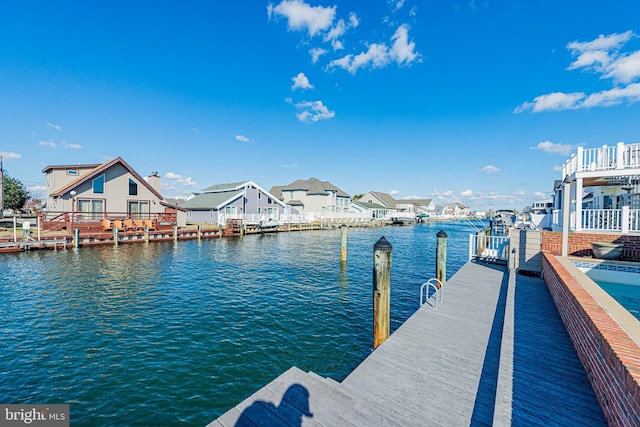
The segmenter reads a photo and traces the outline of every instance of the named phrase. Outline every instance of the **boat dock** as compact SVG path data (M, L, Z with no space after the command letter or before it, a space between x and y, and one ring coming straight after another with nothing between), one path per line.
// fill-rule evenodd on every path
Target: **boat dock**
M444 285L443 302L435 308L426 303L341 382L293 367L209 424L209 427L269 425L310 426L411 426L571 425L604 426L606 421L543 279L508 272L505 266L467 263Z

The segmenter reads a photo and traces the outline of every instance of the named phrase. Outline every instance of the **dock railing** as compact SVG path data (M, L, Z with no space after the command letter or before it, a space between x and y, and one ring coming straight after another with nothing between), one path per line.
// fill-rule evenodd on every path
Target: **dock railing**
M495 236L471 234L469 237L469 261L478 260L476 261L495 262L504 263L508 262L509 252L509 236Z

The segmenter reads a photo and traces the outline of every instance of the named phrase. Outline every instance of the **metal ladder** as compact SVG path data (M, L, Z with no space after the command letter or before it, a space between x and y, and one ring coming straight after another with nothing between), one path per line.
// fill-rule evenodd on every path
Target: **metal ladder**
M432 305L436 310L439 303L443 303L443 293L444 289L443 284L439 279L435 278L428 279L428 281L421 285L420 294L420 307L426 303L430 305L429 300L433 298L435 303ZM433 292L430 297L429 292L432 287Z

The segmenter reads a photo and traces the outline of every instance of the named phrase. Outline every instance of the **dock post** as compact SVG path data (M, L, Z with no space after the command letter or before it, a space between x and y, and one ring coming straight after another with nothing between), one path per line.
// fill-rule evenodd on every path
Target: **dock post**
M392 246L385 237L381 237L374 245L373 292L373 323L373 348L376 348L389 337L390 331L390 278L391 276Z
M343 224L341 227L341 263L346 263L347 259L347 229L346 225Z
M444 230L440 230L437 234L436 262L436 277L443 285L446 281L446 251L447 235ZM439 283L437 286L439 287Z
M173 238L174 242L178 240L178 228L176 224L173 228Z
M149 243L149 228L145 226L144 229L144 241L147 243Z
M218 224L218 236L219 238L223 236L223 228L222 224Z
M201 225L199 224L197 224L196 233L197 240L200 241L201 239Z
M114 246L117 247L119 242L119 231L117 227L114 227L113 230L113 234Z
M73 244L74 248L78 248L79 246L79 234L80 230L76 228L77 229L73 229Z

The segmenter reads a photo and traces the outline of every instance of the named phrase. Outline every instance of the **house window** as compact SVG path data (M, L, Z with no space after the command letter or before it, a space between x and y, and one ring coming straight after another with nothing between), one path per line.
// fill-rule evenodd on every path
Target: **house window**
M93 188L93 193L96 194L103 194L104 192L104 187L105 179L104 175L101 175L93 180L92 182Z
M237 212L237 206L226 206L225 209L225 213L228 214L236 214Z
M102 219L104 216L104 200L98 199L78 199L78 219Z
M129 216L135 219L149 219L149 201L128 201L128 212Z
M272 203L272 199L270 198L268 198L267 204L271 204Z
M191 219L192 217L192 211L190 210L189 209L186 213L186 217L187 219Z
M129 195L137 195L138 193L138 187L137 183L130 178L129 179Z
M75 176L79 175L79 174L78 170L72 169L67 169L66 173L69 175Z
M279 215L279 213L278 208L267 208L267 217L270 219L278 219Z

